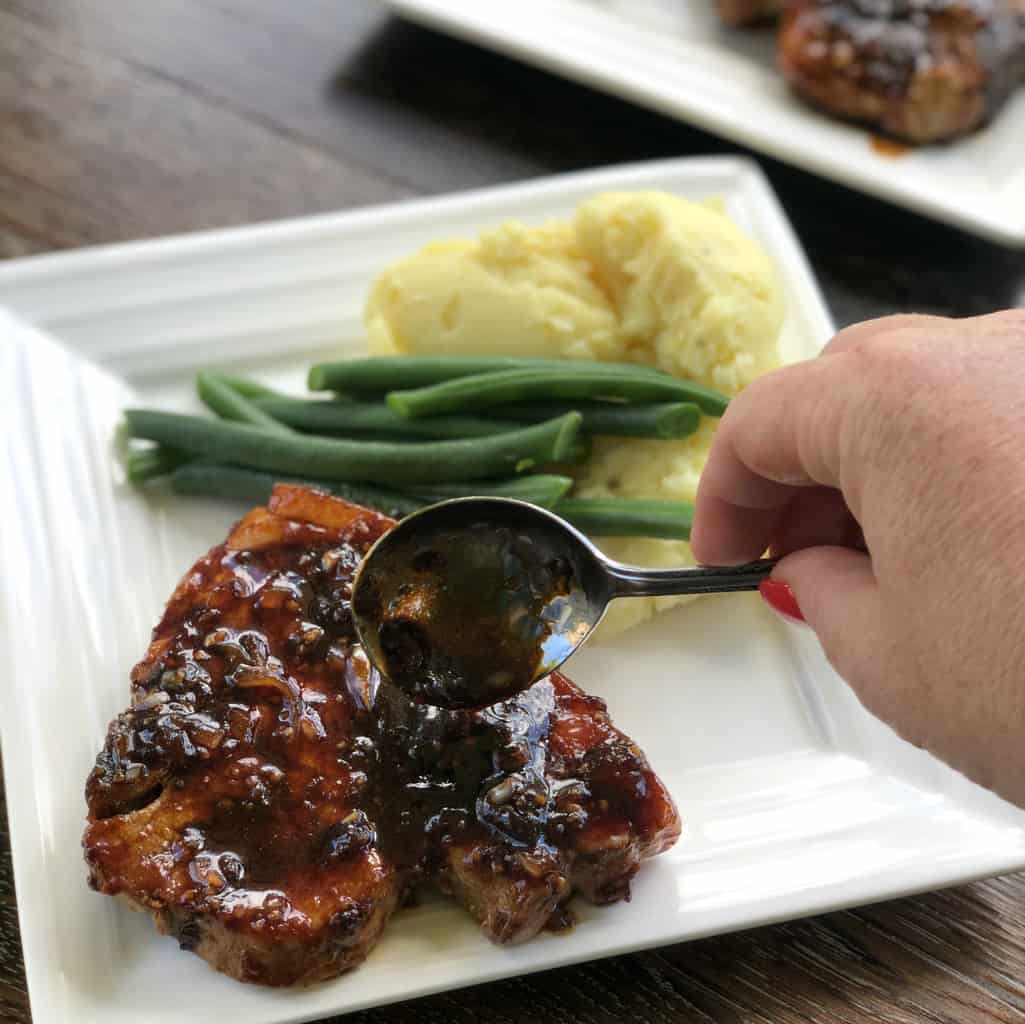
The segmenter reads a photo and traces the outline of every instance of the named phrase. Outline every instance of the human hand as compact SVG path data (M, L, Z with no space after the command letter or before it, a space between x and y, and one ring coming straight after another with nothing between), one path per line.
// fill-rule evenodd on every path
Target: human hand
M829 659L867 708L904 736L1005 797L1025 807L1025 309L965 320L903 315L860 324L839 332L820 358L781 369L754 382L733 400L719 427L700 485L692 541L695 556L705 564L733 564L756 558L768 548L783 558L773 576L789 585L808 625L816 632Z

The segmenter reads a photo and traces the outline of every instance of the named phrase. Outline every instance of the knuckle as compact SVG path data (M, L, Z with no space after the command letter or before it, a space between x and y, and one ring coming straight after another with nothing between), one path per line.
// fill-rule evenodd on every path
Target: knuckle
M939 388L944 388L959 361L959 356L945 346L936 345L936 334L905 328L868 339L851 352L862 386L858 391L863 413L892 428L894 416L908 417L915 406Z
M924 360L925 351L916 333L907 329L899 329L875 335L862 341L852 349L852 354L859 359L867 370L876 374L905 374L916 371Z
M896 314L851 324L839 331L823 350L823 354L833 354L853 349L862 343L879 335L892 334L900 329L917 328L936 322L938 318L917 314Z

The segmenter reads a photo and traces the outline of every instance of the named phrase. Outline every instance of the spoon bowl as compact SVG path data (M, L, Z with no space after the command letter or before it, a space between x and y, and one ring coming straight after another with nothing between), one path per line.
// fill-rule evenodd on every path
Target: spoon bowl
M409 515L374 544L361 563L354 582L352 608L358 636L372 662L383 675L414 698L442 707L481 707L509 698L559 667L592 634L613 599L634 596L655 596L752 590L771 573L774 562L765 560L739 567L648 570L607 560L585 535L551 511L515 499L470 497L440 502Z

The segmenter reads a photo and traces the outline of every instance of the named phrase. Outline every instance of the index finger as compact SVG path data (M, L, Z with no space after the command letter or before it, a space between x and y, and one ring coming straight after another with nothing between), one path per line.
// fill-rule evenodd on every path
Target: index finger
M848 469L849 433L845 428L852 391L860 375L850 372L849 357L840 352L834 358L813 360L783 368L754 382L732 400L715 435L710 455L699 485L691 543L696 558L704 564L736 564L756 558L771 544L797 489L823 485L843 490L852 511L857 515L856 483Z

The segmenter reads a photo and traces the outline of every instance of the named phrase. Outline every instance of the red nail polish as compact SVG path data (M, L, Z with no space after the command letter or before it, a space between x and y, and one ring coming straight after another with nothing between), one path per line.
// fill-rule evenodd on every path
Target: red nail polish
M759 587L759 591L764 600L777 612L785 617L802 622L805 620L791 587L781 580L771 578L762 581Z

